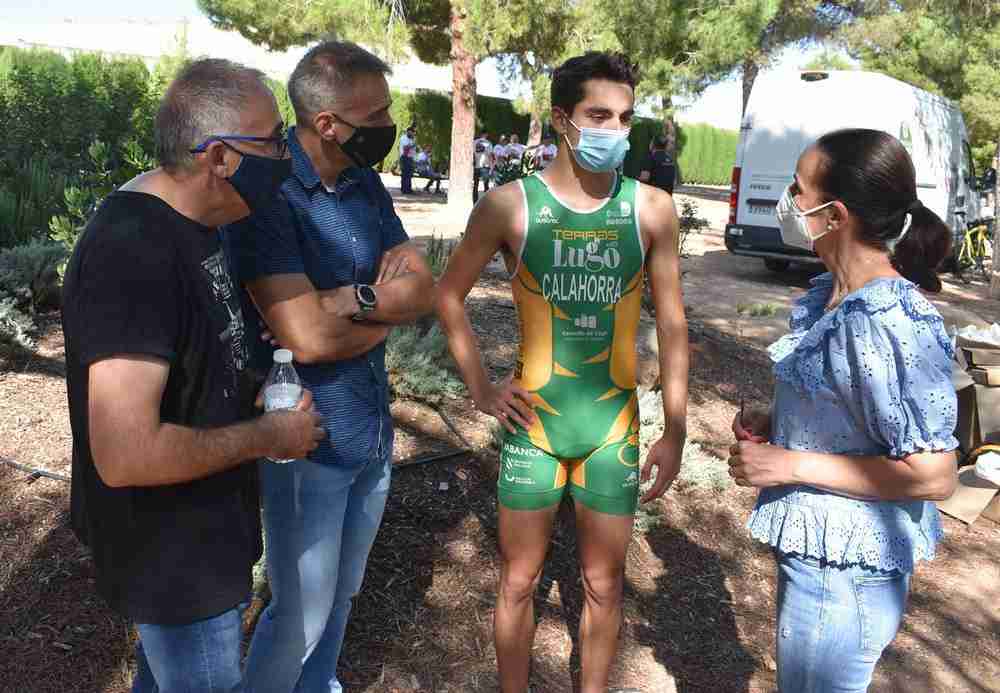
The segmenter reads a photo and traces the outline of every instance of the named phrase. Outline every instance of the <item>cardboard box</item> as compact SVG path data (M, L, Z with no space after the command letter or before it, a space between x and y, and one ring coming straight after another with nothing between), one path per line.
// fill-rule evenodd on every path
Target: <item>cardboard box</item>
M1000 443L1000 387L992 387L975 383L970 375L956 364L951 377L956 390L958 406L957 422L955 434L959 441L961 450L966 454L986 443Z
M1000 525L1000 493L997 494L982 513L980 517L990 520Z
M967 349L1000 350L1000 345L990 342L984 342L967 338L960 335L956 335L955 343L957 347Z
M962 352L967 363L972 366L1000 366L1000 348L994 349L962 348Z
M988 507L997 506L990 511L990 519L1000 522L996 517L1000 517L1000 506L997 495L1000 490L997 486L979 478L975 473L974 466L970 465L959 470L959 482L955 492L950 498L944 501L938 501L936 505L940 511L966 523L971 524L984 515Z
M968 372L973 381L978 384L993 387L1000 386L1000 367L992 366L987 367L980 367L970 368Z

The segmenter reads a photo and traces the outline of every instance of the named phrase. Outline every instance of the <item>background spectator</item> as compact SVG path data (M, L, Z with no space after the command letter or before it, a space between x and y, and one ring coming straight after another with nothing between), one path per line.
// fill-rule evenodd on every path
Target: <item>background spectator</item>
M415 138L416 130L415 126L411 124L399 141L401 181L401 192L404 194L412 194L412 181L416 143Z
M668 151L667 138L663 136L659 136L653 140L653 148L641 167L639 180L648 183L669 193L673 193L676 177L676 166L672 151Z
M483 187L483 192L488 191L490 179L493 167L493 144L489 139L487 133L483 132L474 142L474 176L473 199L474 204L478 199L480 181L482 181Z

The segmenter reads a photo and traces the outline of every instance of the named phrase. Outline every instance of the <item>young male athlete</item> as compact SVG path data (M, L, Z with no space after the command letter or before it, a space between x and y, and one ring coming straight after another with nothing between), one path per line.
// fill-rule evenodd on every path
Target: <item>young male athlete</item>
M618 174L626 152L634 102L635 71L625 56L593 52L569 60L554 72L552 84L552 124L558 136L560 153L545 171L493 190L480 199L438 289L437 308L453 354L478 409L499 419L506 429L499 480L499 538L502 568L494 625L502 692L526 693L534 628L533 595L540 578L557 507L566 491L573 497L585 596L580 632L582 693L605 693L621 624L623 572L639 487L657 467L656 481L642 499L644 503L663 495L679 470L685 433L688 362L687 328L682 305L678 256L678 222L671 195ZM503 252L509 272L521 331L520 353L512 377L497 385L489 381L463 303L480 273L497 251ZM666 433L652 448L640 475L638 464L638 416L635 348L644 278L649 280L656 310Z

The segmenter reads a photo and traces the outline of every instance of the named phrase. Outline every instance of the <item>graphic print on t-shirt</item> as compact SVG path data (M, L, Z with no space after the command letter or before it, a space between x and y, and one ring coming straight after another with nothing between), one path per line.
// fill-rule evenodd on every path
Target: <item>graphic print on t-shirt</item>
M222 249L202 261L202 268L208 276L213 297L226 310L227 328L219 333L219 342L230 344L231 361L226 365L233 379L234 390L232 394L227 388L226 397L235 394L238 374L246 368L249 356L244 323L238 297L228 270L227 264Z

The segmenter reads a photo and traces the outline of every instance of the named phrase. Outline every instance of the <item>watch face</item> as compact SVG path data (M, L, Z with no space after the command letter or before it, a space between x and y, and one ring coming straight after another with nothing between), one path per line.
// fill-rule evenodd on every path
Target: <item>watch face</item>
M373 306L376 302L376 292L370 285L358 285L358 294L359 302L366 305Z

